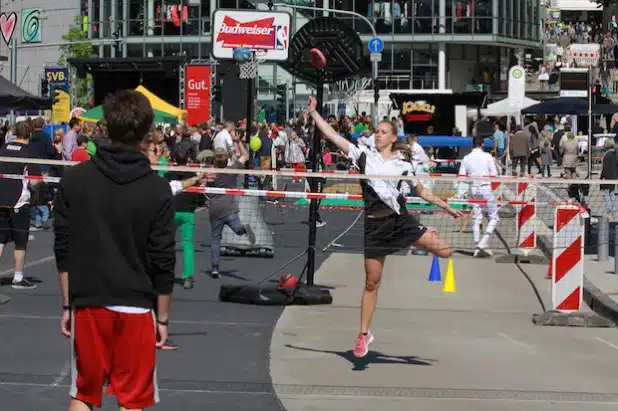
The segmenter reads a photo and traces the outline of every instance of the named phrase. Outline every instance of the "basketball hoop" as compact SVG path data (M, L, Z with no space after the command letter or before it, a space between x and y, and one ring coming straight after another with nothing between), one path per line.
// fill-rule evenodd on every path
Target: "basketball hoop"
M267 52L264 50L256 50L251 53L251 58L247 61L242 62L240 61L238 62L239 72L239 79L254 79L257 77L259 64L260 64L266 61Z

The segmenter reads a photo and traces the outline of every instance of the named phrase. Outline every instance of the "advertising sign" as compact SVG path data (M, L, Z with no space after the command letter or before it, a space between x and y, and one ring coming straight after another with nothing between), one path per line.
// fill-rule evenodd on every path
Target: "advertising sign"
M52 106L52 112L51 121L55 123L68 122L70 119L71 106L69 69L65 67L57 67L49 68L45 68L45 77L49 83L50 95L52 99L57 98L58 102Z
M592 43L588 44L571 44L567 49L567 62L576 61L574 62L579 66L577 67L598 66L601 55L600 45L597 43Z
M525 69L520 66L514 66L509 70L508 89L508 98L514 103L519 104L523 104L525 96L526 86L526 78Z
M588 97L589 81L589 74L588 69L561 69L560 76L560 97Z
M232 59L234 48L247 48L251 50L262 50L266 52L265 60L274 61L285 61L288 57L291 18L290 14L283 12L265 12L219 9L213 14L213 57L220 59Z
M210 120L211 81L211 66L187 66L185 69L185 108L187 112L187 123L190 125L197 125Z
M436 94L420 93L394 93L390 95L394 108L400 110L404 123L404 132L407 134L415 133L421 135L426 134L429 126L432 126L436 135L451 135L456 124L455 113L456 106L477 106L481 105L485 97L485 93L440 93Z

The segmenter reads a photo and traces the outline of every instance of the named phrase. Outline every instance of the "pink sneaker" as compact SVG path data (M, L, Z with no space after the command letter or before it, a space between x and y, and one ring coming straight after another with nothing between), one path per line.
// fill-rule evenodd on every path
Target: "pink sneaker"
M374 341L374 337L372 333L368 331L367 335L360 333L358 334L356 345L353 352L355 356L360 358L366 356L369 350L369 345Z

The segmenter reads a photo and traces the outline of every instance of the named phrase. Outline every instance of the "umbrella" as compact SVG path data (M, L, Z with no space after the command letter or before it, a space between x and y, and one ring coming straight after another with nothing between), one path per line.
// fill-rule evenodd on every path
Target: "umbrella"
M52 104L52 100L39 97L33 95L20 88L5 78L0 75L0 106L9 110L38 110L51 108Z
M77 116L81 120L89 122L97 122L103 118L103 111L102 106L97 106ZM167 123L174 124L179 122L177 116L153 109L154 119L154 123Z
M548 100L538 104L533 105L522 110L522 114L536 114L549 115L553 114L560 115L587 115L589 107L587 99L572 97L565 97L561 98ZM618 105L612 104L592 104L592 114L612 114L618 112Z

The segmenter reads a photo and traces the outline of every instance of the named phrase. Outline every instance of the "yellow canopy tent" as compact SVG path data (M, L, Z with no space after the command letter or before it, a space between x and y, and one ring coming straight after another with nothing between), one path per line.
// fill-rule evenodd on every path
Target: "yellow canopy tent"
M144 87L140 85L135 90L140 93L147 97L153 109L161 112L169 114L176 117L180 120L185 120L187 117L187 113L183 110L170 104L154 94Z

